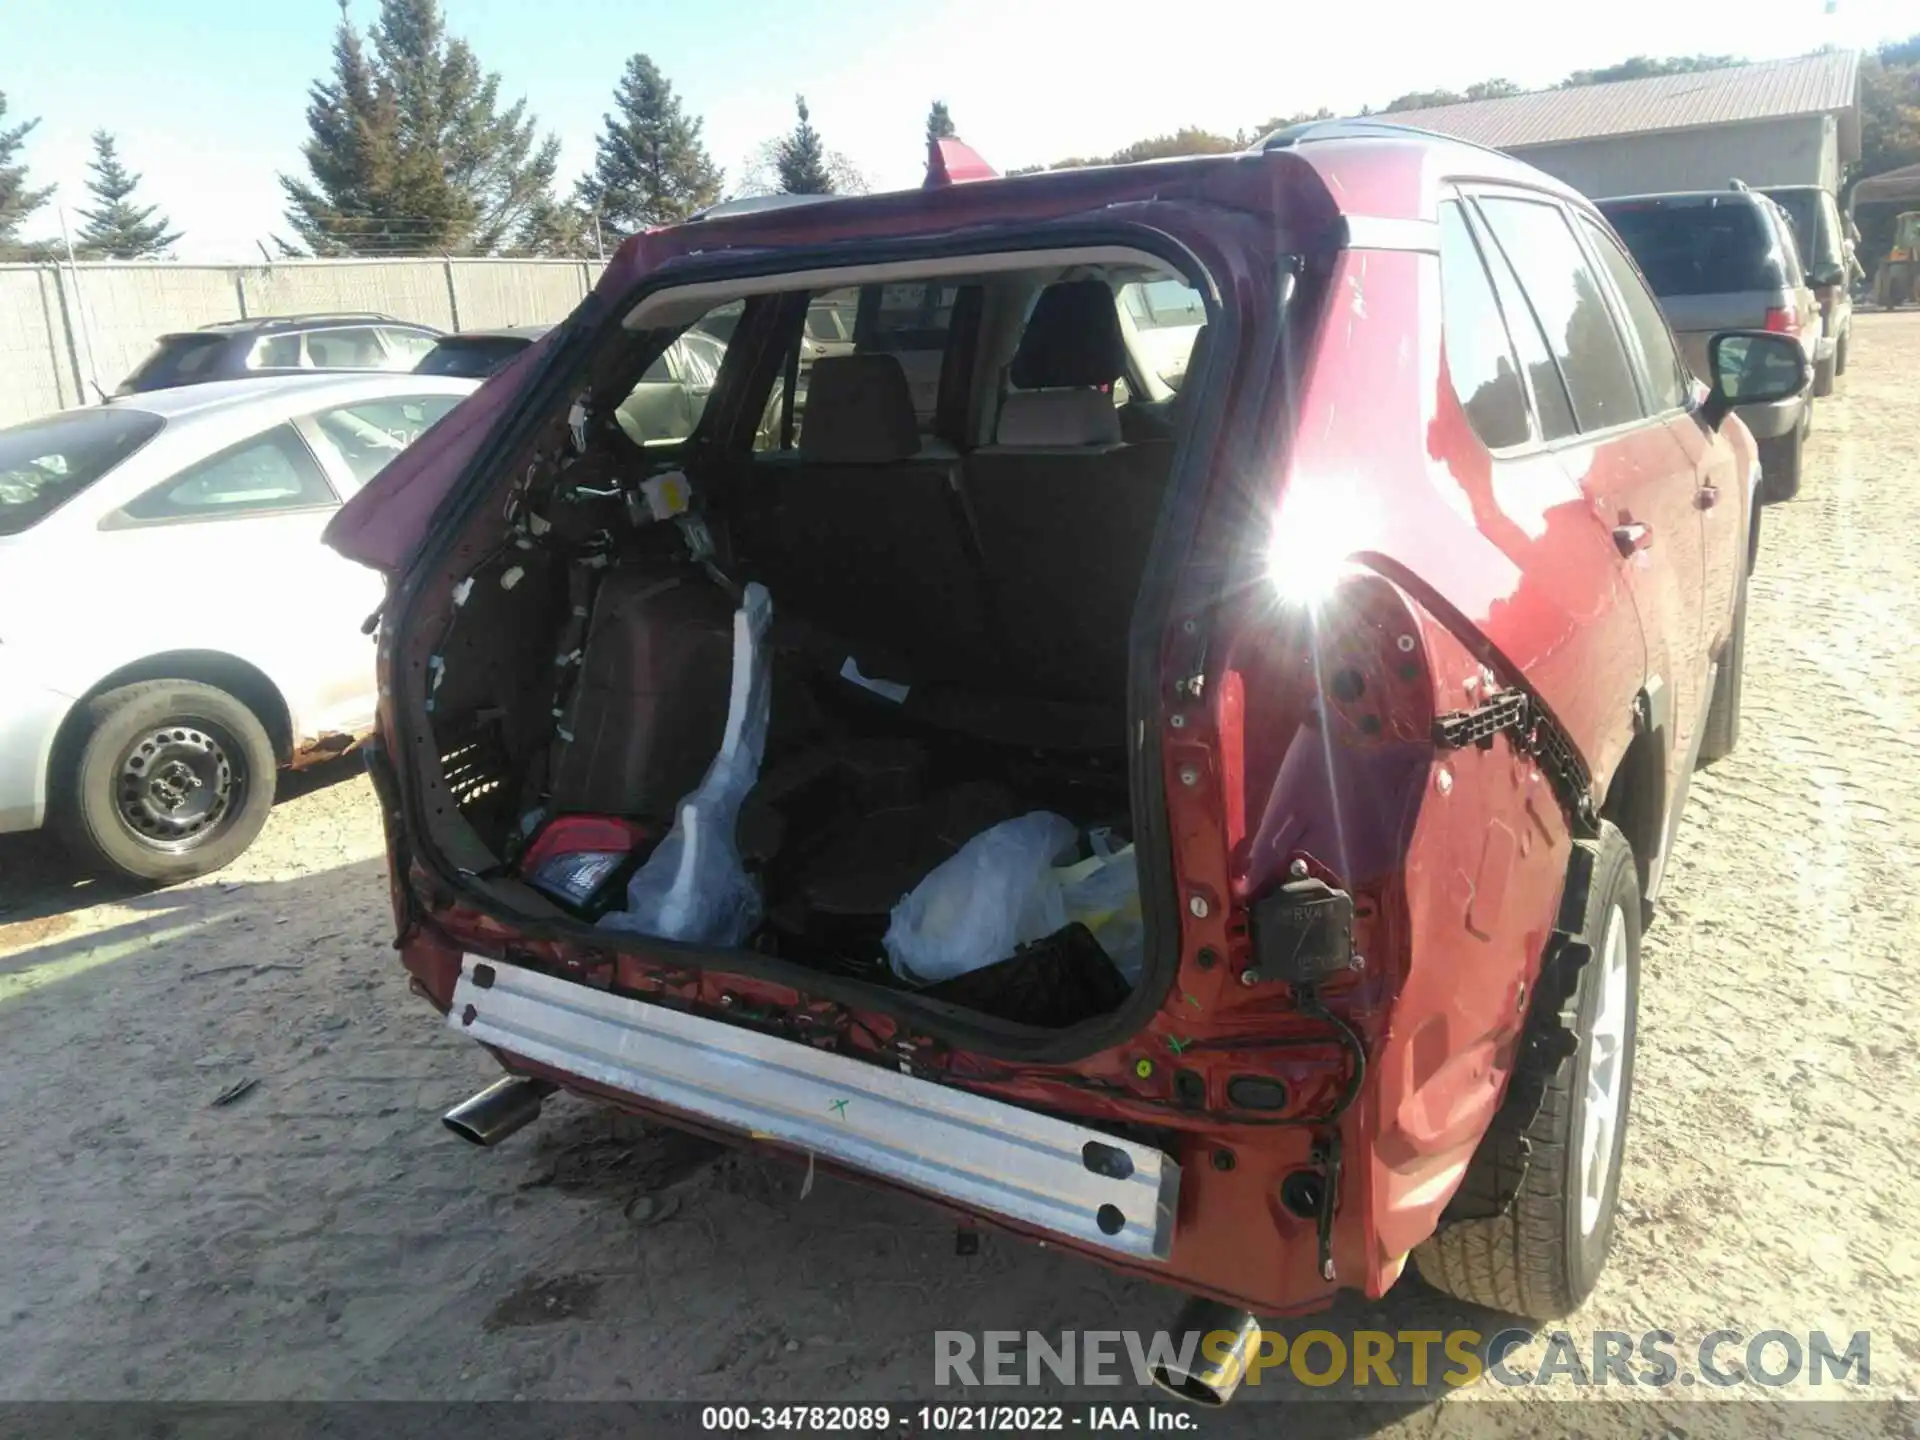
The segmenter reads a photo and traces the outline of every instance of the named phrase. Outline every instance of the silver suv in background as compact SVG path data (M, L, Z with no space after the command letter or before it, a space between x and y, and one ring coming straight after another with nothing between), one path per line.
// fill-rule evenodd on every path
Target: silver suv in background
M1759 192L1782 207L1790 219L1808 281L1819 303L1823 324L1812 393L1816 397L1833 393L1836 378L1846 372L1853 309L1850 285L1861 272L1834 194L1821 186L1770 186Z
M1767 330L1796 337L1812 364L1819 358L1823 329L1820 305L1804 274L1790 219L1777 204L1760 194L1739 186L1725 190L1625 196L1595 202L1632 254L1660 302L1692 373L1710 383L1708 344L1714 334L1730 330ZM1737 406L1737 412L1758 441L1763 474L1762 499L1770 503L1791 499L1799 490L1803 441L1811 423L1812 397L1803 393L1783 401Z
M114 391L118 397L183 386L268 375L288 375L316 371L411 371L442 334L435 328L371 312L354 312L262 317L213 323L195 330L160 335L153 349Z

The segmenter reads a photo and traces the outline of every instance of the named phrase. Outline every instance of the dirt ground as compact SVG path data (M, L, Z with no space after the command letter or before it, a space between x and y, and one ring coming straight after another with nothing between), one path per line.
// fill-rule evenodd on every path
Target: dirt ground
M950 1225L916 1202L801 1174L563 1101L498 1152L475 1151L443 1132L435 1117L498 1072L408 993L392 953L375 803L351 760L294 782L254 850L209 881L144 895L87 882L42 841L14 838L0 853L0 1398L924 1398L932 1391L932 1329L1163 1327L1178 1304L1172 1292L1006 1237L959 1259ZM1872 1332L1872 1392L1912 1396L1920 1369L1920 1023L1907 968L1920 950L1920 583L1920 315L1858 317L1850 373L1818 410L1802 498L1768 512L1751 606L1744 740L1737 755L1698 780L1647 956L1619 1241L1603 1284L1571 1330ZM1438 1435L1565 1428L1536 1408L1458 1403L1539 1397L1481 1386L1442 1405L1316 1417L1330 1432ZM1380 1306L1343 1305L1334 1327L1479 1323L1407 1281ZM1634 1418L1641 1433L1715 1434L1723 1418L1673 1392Z

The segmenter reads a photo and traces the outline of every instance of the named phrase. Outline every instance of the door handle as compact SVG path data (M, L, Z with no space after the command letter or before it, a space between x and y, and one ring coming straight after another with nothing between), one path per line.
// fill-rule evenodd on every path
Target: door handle
M1696 494L1696 507L1701 510L1708 510L1717 505L1720 493L1717 486L1707 484L1700 487Z
M1629 522L1615 526L1612 532L1614 542L1623 558L1629 558L1636 552L1649 548L1652 542L1650 527L1642 523Z

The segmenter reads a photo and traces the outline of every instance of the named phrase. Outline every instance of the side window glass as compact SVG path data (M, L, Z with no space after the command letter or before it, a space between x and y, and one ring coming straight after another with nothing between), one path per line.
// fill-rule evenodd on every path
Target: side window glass
M1623 304L1631 338L1640 358L1651 406L1657 414L1683 407L1688 403L1690 385L1661 310L1623 250L1606 229L1584 216L1580 220L1586 230L1590 244Z
M283 424L184 470L125 505L124 513L137 521L221 517L333 505L337 500L313 457L291 426Z
M941 372L959 286L951 283L906 282L865 287L861 295L856 323L855 353L889 353L899 360L907 379L921 429L930 428L938 405Z
M1789 284L1796 287L1803 283L1805 274L1802 254L1791 225L1780 211L1775 210L1772 215L1774 232L1788 273Z
M316 367L326 369L378 369L384 366L387 359L373 328L347 328L308 332L306 338L311 363Z
M1474 226L1503 313L1529 385L1542 438L1550 443L1579 433L1563 374L1538 319L1503 254L1479 225Z
M424 395L362 402L317 413L312 420L326 443L332 446L353 478L356 490L371 481L380 471L458 403L457 395Z
M249 369L292 369L301 367L301 337L298 333L263 337L255 343L248 355L246 363Z
M1484 198L1479 206L1539 319L1566 380L1580 431L1595 432L1644 418L1643 407L1624 345L1602 291L1559 206L1501 196Z
M810 302L805 321L806 338L815 355L838 355L851 353L856 329L860 298L858 288L847 288L820 294Z
M1458 203L1446 203L1440 207L1441 247L1440 255L1443 338L1446 363L1456 393L1478 437L1493 450L1523 444L1533 437L1526 396L1514 351L1480 255Z
M1137 362L1150 371L1169 388L1177 392L1184 381L1195 341L1206 321L1204 301L1197 291L1180 279L1170 278L1125 283L1116 291L1116 302L1125 319Z
M726 357L728 342L744 304L734 300L708 313L671 343L666 350L649 365L625 400L615 410L615 419L631 442L645 446L676 444L688 439L697 428Z

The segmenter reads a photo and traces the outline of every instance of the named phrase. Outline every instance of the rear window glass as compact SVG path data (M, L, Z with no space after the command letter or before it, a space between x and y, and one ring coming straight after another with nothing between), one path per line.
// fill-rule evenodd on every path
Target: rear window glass
M120 393L132 393L172 387L207 379L215 368L221 351L229 337L214 334L166 336L120 387Z
M463 378L484 378L498 369L527 347L528 341L507 337L482 338L442 341L427 353L414 368L414 373Z
M165 421L145 411L98 408L52 416L0 431L0 535L19 535L109 472L158 433Z
M1787 279L1772 229L1752 202L1728 197L1601 204L1602 211L1626 245L1657 295L1686 296L1784 288Z

